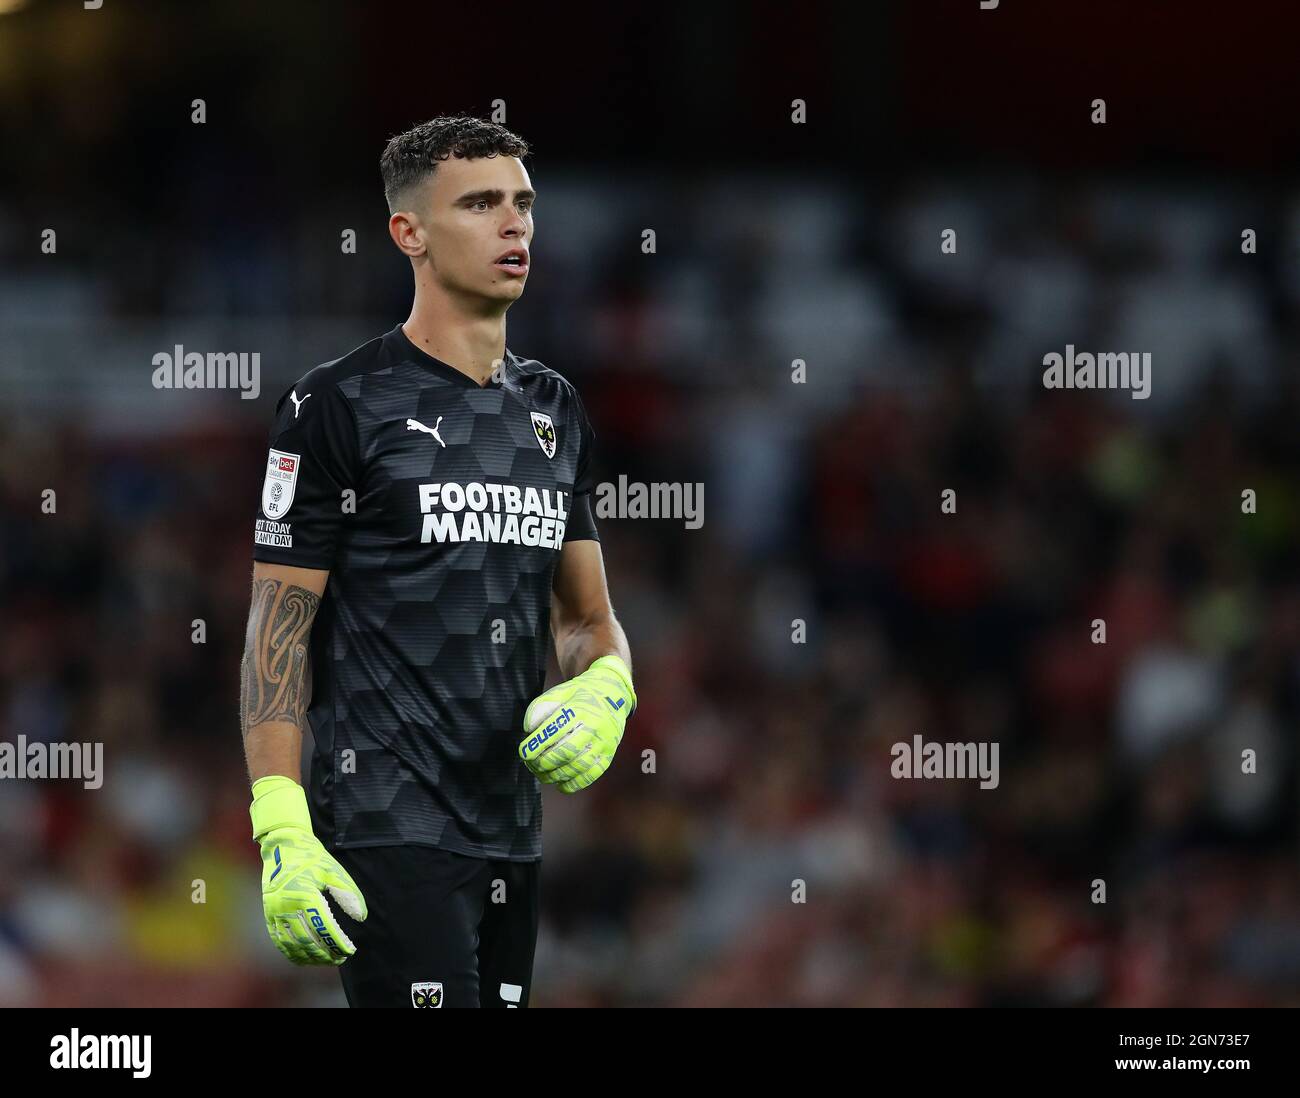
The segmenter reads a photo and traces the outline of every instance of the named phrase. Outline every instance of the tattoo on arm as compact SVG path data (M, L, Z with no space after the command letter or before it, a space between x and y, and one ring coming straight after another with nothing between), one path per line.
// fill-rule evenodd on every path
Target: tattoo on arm
M305 702L309 686L309 634L321 597L307 589L275 579L260 579L254 581L242 668L241 724L244 737L258 724L275 721L289 722L301 728L305 718Z

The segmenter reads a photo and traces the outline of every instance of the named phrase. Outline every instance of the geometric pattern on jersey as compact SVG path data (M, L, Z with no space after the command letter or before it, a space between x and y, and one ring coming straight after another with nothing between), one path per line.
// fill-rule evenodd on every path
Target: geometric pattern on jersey
M307 716L315 739L308 791L314 827L327 847L424 844L476 857L534 860L541 856L541 786L516 756L525 708L545 688L553 576L563 541L597 537L589 515L591 428L575 389L555 371L507 352L500 381L482 386L412 345L399 328L309 372L279 399L270 448L297 459L293 504L274 522L259 510L255 559L331 570L311 636L312 694ZM541 439L535 417L548 417L554 433L553 458ZM355 514L344 513L344 490L355 491Z

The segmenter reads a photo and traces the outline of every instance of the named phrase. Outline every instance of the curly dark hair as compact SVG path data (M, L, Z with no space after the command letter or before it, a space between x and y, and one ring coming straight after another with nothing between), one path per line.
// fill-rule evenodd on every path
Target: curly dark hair
M398 209L398 201L411 186L428 178L435 170L438 163L452 157L474 159L499 155L522 158L529 154L529 147L523 139L501 125L474 117L462 116L450 117L444 116L431 119L391 138L380 157L380 167L390 214Z

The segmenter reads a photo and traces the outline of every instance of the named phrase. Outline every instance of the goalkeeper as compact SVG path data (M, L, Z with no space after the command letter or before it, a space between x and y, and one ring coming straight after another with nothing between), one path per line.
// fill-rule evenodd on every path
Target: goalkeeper
M278 400L254 532L253 590L242 668L241 719L252 792L252 832L261 849L264 916L271 941L293 963L337 965L347 1000L353 1006L526 1007L530 999L538 918L543 784L577 795L608 771L636 701L627 642L611 606L591 501L593 432L578 391L560 374L506 349L505 311L522 293L531 258L534 192L522 159L528 147L504 127L470 118L439 118L391 139L381 160L392 241L412 264L416 297L407 321L303 376ZM310 774L301 772L302 732L314 733ZM545 690L551 640L563 682Z

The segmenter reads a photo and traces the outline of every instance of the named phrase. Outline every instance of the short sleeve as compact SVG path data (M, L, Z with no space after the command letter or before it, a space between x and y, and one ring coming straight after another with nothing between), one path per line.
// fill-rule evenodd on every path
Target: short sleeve
M591 540L599 541L591 503L593 488L592 459L595 435L582 401L575 393L578 416L578 426L580 433L579 452L575 476L573 503L565 530L564 541Z
M345 396L333 382L300 383L277 402L255 528L254 560L301 567L328 568L333 565L344 514L344 490L357 488L359 453L355 415Z

